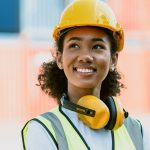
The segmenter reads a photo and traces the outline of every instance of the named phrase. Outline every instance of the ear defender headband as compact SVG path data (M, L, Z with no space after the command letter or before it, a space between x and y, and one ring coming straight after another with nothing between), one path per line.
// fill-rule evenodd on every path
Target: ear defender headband
M69 101L66 95L64 93L61 99L61 103L64 108L77 112L78 114L79 119L80 119L87 125L91 128L94 129L99 129L104 127L107 129L111 130L115 130L119 128L123 123L124 121L124 117L128 117L128 115L122 107L120 103L117 99L116 97L108 97L105 99L103 101L96 97L92 95L90 95L84 96L79 99L76 104Z

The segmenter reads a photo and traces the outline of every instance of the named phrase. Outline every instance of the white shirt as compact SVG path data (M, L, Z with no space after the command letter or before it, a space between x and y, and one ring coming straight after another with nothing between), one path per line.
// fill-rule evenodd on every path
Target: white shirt
M63 111L69 118L82 135L85 140L88 144L91 149L92 150L111 150L112 148L112 142L111 131L103 129L95 130L93 130L87 126L81 121L79 120L76 112L71 111L64 108L62 108ZM26 146L27 150L57 150L57 149L53 141L50 136L47 132L38 122L34 121L32 121L29 126L28 128ZM149 133L144 130L146 129L143 129L143 136L144 146L144 150L150 150L150 135L147 134Z

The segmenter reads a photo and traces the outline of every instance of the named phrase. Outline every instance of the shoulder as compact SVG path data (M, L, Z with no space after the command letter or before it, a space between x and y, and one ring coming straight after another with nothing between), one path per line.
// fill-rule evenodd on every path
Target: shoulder
M138 135L139 140L143 138L143 129L142 125L140 121L132 117L129 116L125 119L124 124L125 126L128 131L128 132L132 138L133 135L133 137L137 137Z
M150 130L148 130L148 127L147 129L144 125L143 128L143 140L144 150L150 150Z
M51 134L51 130L48 129L49 125L48 126L47 122L43 122L45 121L42 116L42 114L38 116L37 117L30 120L25 124L22 130L22 134L23 146L32 150L32 149L36 149L38 150L43 149L44 146L44 149L55 149L53 150L57 149L56 146L57 148L57 143L52 133Z
M143 117L139 116L142 126L143 136L143 142L144 150L150 150L150 127L149 129L150 121L149 123L150 119L149 116L141 116Z
M28 124L26 135L25 147L28 149L28 148L32 150L33 149L41 150L44 149L53 149L55 150L56 148L56 146L53 140L45 128L38 122L34 120L31 120Z
M49 136L45 129L39 122L35 120L31 120L28 124L27 135L31 135L29 136L36 135L37 133L38 136L43 135L48 138L49 138Z
M143 129L142 125L139 120L133 118L129 116L125 119L124 124L128 132L128 135L129 133L131 139L135 146L137 146L137 148L142 150L143 148Z
M128 129L128 127L132 128L132 127L137 129L135 130L140 130L141 134L142 132L142 125L140 121L139 120L129 116L125 119L124 124Z
M141 143L139 144L143 145L144 150L149 150L150 148L150 133L148 129L144 126L142 122L132 117L128 117L127 119L126 117L124 124L126 127L130 136L135 143Z

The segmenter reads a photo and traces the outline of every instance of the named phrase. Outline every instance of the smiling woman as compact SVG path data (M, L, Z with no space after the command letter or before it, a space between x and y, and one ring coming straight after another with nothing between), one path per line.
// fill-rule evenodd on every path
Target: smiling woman
M84 88L84 93L78 94L77 93L78 97L74 97L74 101L85 95L92 94L90 93L97 92L99 93L95 93L97 97L100 97L100 93L101 85L103 81L106 77L112 65L116 64L116 53L112 55L114 59L111 59L111 49L109 37L103 30L93 27L82 27L80 28L76 28L69 31L65 36L63 46L63 52L61 53L57 52L57 59L56 57L57 64L61 65L66 76L68 81L68 97L70 93L72 90L71 95L73 95ZM97 91L95 91L95 89L100 89Z
M99 150L99 148L106 150L116 149L117 150L124 150L128 149L133 150L143 150L146 143L145 140L146 139L145 132L138 121L128 116L128 113L123 108L117 97L120 93L120 91L123 86L120 82L121 77L117 70L117 61L119 53L123 48L124 38L123 30L117 21L110 7L104 2L97 0L76 0L65 9L60 20L53 33L53 36L56 43L56 54L53 61L45 63L41 66L41 71L39 75L39 85L44 92L57 99L59 106L50 111L40 115L28 122L22 130L23 144L25 149L46 149L75 150L79 148L83 150L91 149L92 150Z
M78 29L77 27L76 29L72 28L72 32L69 28L70 33L68 33L70 35L71 33L74 34L75 31L78 30L78 37L70 37L70 39L68 39L68 35L64 40L65 35L68 34L64 32L56 43L58 48L57 55L58 55L57 60L59 60L60 56L61 53L65 53L67 51L61 52L65 49L69 49L67 50L71 53L69 54L73 54L73 50L75 50L76 54L82 54L78 47L80 47L76 44L80 42L83 46L84 45L84 49L89 49L89 52L96 52L94 53L97 57L97 53L102 53L102 50L109 49L110 53L109 59L114 62L111 64L110 69L106 78L103 82L101 90L103 91L100 96L103 98L109 96L107 95L111 95L115 96L120 94L120 88L124 86L119 82L119 81L121 77L117 71L116 65L117 61L117 57L118 53L116 52L117 46L116 40L114 39L113 34L112 32L106 29L103 29L95 27L81 27ZM53 61L46 64L43 64L43 66L41 69L41 73L39 76L39 80L41 87L47 94L51 95L60 99L62 95L62 93L67 92L67 85L66 87L67 81L66 77L64 74L64 70L59 70L63 68L63 64L57 62L58 66L56 65L56 61ZM88 45L84 42L83 44L82 39L82 38L80 34L80 31L86 35L87 38L87 34L84 33L90 32L89 29L93 30L93 34L97 32L98 30L101 34L101 35L105 34L105 38L104 39L100 37L100 35L95 36L97 37L92 38L90 42L87 41ZM85 54L86 59L93 59L93 57L87 54ZM72 56L67 56L66 60L67 60ZM90 46L90 49L85 47ZM108 41L106 42L106 36ZM89 65L89 62L87 62L87 65ZM75 67L75 65L73 69L77 69ZM52 67L54 69L48 69ZM80 59L80 58L81 57L77 58ZM61 84L62 88L60 86Z

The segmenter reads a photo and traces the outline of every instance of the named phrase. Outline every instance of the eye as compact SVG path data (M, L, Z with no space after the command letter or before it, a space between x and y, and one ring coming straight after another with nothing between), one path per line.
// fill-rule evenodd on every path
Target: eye
M72 43L74 44L70 44L69 47L70 48L76 48L74 49L80 48L78 44Z
M92 49L105 49L105 46L101 44L98 44L94 45Z

